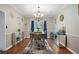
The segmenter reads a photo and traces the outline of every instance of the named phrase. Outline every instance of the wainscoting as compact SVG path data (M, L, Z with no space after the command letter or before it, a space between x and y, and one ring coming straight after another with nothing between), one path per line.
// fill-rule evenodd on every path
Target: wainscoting
M10 42L12 42L11 37L11 33L7 33L9 34L6 34L6 47L5 51L12 47L12 43Z
M79 36L77 35L67 34L67 49L71 51L73 53L79 53Z
M18 42L16 38L16 33L10 33L6 34L6 38L5 47L7 47L3 50L5 51L9 49L13 46L20 42L21 41L25 38L26 38L26 32L22 32L22 35L20 36L22 36Z
M59 40L60 38L60 44L62 44L65 48L67 44L67 42L66 35L60 35Z

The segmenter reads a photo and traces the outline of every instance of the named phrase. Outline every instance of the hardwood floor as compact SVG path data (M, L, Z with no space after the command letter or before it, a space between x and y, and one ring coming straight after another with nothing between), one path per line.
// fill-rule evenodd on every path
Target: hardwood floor
M25 39L21 42L20 42L15 46L11 48L2 54L20 54L20 52L22 52L31 40L32 39ZM48 41L49 45L52 49L54 52L54 53L59 54L73 54L65 48L61 48L57 47L54 41L55 40L49 39Z
M73 54L71 52L64 47L59 47L56 45L54 40L50 39L48 41L49 45L52 49L54 52L54 53L59 54Z
M2 54L18 54L22 51L24 50L24 49L28 44L31 40L29 39L25 39L23 40L17 44L15 44L17 45L11 48Z

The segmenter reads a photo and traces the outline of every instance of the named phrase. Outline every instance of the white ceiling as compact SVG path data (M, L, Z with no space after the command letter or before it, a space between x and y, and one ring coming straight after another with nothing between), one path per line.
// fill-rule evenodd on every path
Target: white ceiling
M58 13L60 9L65 5L63 4L38 4L40 5L34 4L14 4L10 6L14 7L16 9L22 14L27 17L34 17L33 13L34 14L37 10L37 7L40 6L40 10L44 15L44 17L52 17Z

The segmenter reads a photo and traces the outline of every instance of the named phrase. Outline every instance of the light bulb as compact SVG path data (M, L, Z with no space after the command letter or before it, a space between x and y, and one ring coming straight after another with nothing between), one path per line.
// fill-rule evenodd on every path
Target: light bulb
M42 13L38 13L39 17L41 14Z

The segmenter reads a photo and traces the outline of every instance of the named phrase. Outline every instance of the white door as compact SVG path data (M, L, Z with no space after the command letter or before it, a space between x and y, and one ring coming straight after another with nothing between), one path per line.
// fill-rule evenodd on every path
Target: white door
M0 12L0 50L4 50L5 48L5 42L6 44L5 39L5 13L1 11Z

